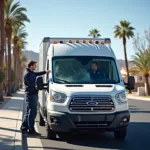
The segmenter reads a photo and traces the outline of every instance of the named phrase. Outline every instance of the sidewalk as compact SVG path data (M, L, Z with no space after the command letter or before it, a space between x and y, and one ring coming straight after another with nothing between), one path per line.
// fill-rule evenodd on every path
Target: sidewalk
M14 95L0 110L0 150L22 150L22 136L20 131L20 127L22 120L22 110L23 108L24 92L22 91L15 94Z
M134 92L132 93L127 95L127 98L130 99L135 100L139 100L150 101L150 98L149 97L139 96L138 96L136 92Z

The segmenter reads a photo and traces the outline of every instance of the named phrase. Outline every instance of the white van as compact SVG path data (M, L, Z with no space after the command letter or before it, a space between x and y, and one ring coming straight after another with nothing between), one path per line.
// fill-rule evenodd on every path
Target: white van
M135 82L133 77L130 76L128 79L128 83L124 83L117 62L115 55L110 45L112 41L108 38L101 39L101 38L96 39L94 38L44 38L40 46L39 68L42 72L42 70L51 70L51 73L43 78L38 76L36 86L39 91L40 120L39 123L41 125L45 125L46 127L47 138L52 139L56 138L57 133L73 132L108 131L113 131L116 139L124 139L127 133L127 127L129 123L130 119L130 115L128 107L128 103L126 95L126 89L133 90Z

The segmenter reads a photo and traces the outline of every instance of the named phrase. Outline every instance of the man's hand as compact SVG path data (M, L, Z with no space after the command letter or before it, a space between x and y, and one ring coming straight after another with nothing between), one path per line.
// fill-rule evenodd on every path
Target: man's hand
M45 71L47 72L48 75L51 71L52 70L50 70Z

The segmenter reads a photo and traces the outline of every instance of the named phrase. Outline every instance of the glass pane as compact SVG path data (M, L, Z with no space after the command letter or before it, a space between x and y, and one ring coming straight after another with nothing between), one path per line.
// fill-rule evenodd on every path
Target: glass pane
M73 56L71 57L57 57L53 59L53 74L54 82L61 83L81 84L87 84L85 83L94 84L108 84L120 82L119 81L118 73L115 62L112 58L90 57L92 56Z

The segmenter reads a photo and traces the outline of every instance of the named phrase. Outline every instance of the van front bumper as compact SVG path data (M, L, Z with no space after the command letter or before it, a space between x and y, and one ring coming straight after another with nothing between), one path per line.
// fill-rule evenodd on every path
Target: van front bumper
M106 131L111 131L118 130L120 129L128 126L130 119L130 114L128 110L120 112L116 112L112 114L73 114L58 112L47 112L47 115L48 123L51 129L52 130L56 132L65 132L84 131L95 131L99 130Z

